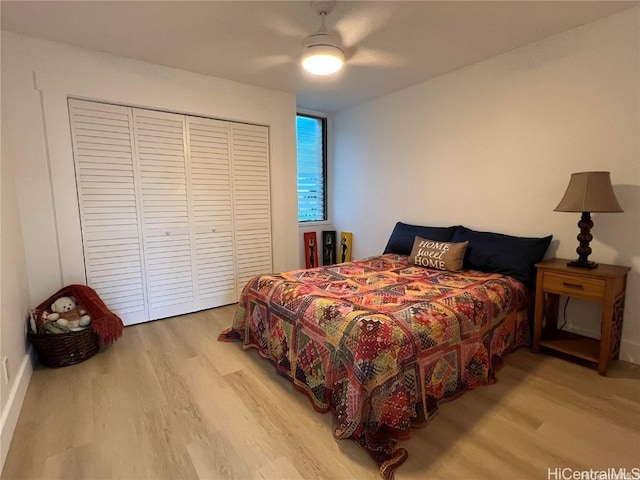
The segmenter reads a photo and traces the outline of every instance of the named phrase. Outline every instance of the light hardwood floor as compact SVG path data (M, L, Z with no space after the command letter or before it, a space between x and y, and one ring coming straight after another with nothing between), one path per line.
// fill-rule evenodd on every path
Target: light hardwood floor
M331 415L315 413L306 397L293 389L255 350L243 351L237 343L217 343L218 332L230 325L235 308L231 306L125 328L124 336L112 346L82 364L59 369L35 368L1 478L8 479L380 479L377 468L365 452L352 442L333 439ZM640 366L614 361L608 378L600 377L595 370L521 348L507 357L505 367L498 372L499 383L478 388L443 406L428 428L413 431L411 440L400 442L409 452L409 459L397 470L396 479L548 479L548 468L596 469L640 467Z

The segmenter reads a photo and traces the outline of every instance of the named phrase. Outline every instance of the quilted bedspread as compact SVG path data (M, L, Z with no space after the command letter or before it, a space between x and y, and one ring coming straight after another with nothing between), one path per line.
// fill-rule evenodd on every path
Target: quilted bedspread
M494 371L505 353L529 341L529 328L526 309L529 293L522 283L510 277L467 270L455 273L422 268L409 264L406 256L387 254L349 263L255 277L244 288L232 327L221 335L221 340L241 340L245 349L253 347L275 364L279 372L290 378L296 387L307 395L316 410L335 412L335 437L356 439L378 461L383 477L392 477L392 469L406 459L406 452L391 439L408 437L410 428L426 425L438 408L438 402L455 396L468 389L494 381Z

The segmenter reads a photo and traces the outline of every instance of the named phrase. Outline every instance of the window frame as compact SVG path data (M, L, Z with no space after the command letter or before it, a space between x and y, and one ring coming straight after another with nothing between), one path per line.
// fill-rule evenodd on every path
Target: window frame
M320 112L298 109L296 113L296 124L297 122L297 117L305 117L321 121L322 131L322 164L323 197L323 203L324 219L320 220L299 220L299 204L297 209L298 223L300 227L316 225L325 225L330 224L330 215L328 198L329 196L329 175L328 171L329 159L329 139L330 119L328 115ZM297 130L296 133L296 167L298 167L297 158ZM297 181L297 173L296 178Z

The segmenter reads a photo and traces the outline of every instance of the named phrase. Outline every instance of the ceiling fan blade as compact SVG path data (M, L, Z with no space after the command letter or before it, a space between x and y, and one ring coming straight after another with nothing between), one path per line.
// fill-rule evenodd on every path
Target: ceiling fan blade
M347 63L351 65L363 66L392 67L399 67L405 64L397 55L379 49L361 48L352 48L347 50L350 54L347 58Z
M386 25L388 20L400 6L397 2L349 2L349 4L340 4L335 13L335 18L334 29L339 32L345 46L349 46L358 45L363 40L371 35Z
M311 33L309 29L302 25L298 25L291 19L266 10L261 13L261 20L265 28L281 35L294 39L302 39Z
M250 64L250 71L260 71L265 70L269 68L276 67L284 65L288 65L296 61L291 55L282 54L278 55L268 55L251 59Z

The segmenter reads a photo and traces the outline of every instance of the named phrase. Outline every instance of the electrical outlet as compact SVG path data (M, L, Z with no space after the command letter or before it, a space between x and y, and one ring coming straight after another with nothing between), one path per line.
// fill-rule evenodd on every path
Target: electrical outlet
M2 361L3 372L4 382L6 384L8 384L10 380L10 374L8 361L8 357L5 356Z

